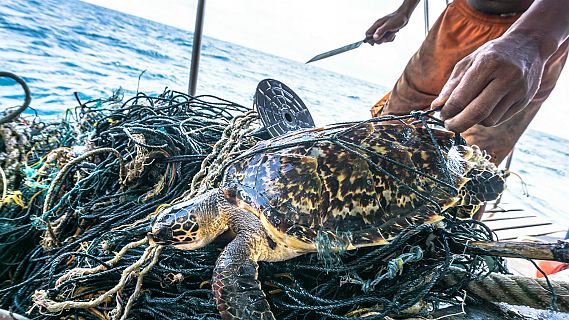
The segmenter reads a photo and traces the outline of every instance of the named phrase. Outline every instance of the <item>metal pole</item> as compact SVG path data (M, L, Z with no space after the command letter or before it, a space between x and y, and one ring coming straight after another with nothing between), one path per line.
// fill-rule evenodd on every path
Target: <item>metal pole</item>
M188 91L189 95L195 96L197 84L197 80L199 61L201 47L201 43L203 26L203 22L205 7L205 0L199 0L197 9L195 26L193 38L192 53L191 59L190 74L189 84Z
M428 33L430 28L429 17L429 11L428 0L424 0L424 12L425 30L425 35L426 37Z

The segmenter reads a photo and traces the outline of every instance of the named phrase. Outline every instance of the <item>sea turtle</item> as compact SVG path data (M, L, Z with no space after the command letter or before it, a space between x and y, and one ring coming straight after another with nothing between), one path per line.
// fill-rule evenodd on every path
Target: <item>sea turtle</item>
M497 169L477 147L466 145L461 138L448 131L402 124L384 124L376 122L346 123L323 128L298 131L262 142L227 166L220 186L188 201L183 201L161 210L157 216L149 236L151 242L170 245L187 250L203 247L230 227L237 236L228 244L219 257L215 266L212 285L218 309L224 319L275 319L257 278L258 261L282 261L317 250L317 241L324 236L335 246L332 250L351 249L385 244L409 225L439 222L443 212L463 218L469 218L482 202L495 199L504 189L503 173Z

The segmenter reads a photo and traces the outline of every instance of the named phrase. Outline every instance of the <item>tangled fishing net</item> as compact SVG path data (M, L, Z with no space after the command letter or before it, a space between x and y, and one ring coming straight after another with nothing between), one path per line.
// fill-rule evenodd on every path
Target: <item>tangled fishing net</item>
M210 280L216 259L225 243L222 239L200 250L182 251L167 247L149 246L146 237L152 218L159 207L182 197L192 197L219 184L224 166L262 139L252 133L261 127L256 111L213 96L192 97L175 91L166 91L158 96L137 95L125 100L118 93L108 99L83 102L68 110L61 119L48 121L35 116L23 116L0 127L0 162L3 192L0 210L0 307L35 318L125 319L130 318L185 319L217 319L219 315L213 301ZM368 319L380 319L387 315L423 315L442 306L463 303L463 289L467 283L497 269L504 271L501 260L464 253L462 244L472 240L492 240L492 233L479 222L455 220L450 217L444 229L426 225L409 227L388 245L352 251L326 257L315 253L278 263L260 263L259 276L277 319L317 318L322 319L345 319L364 316ZM464 279L451 287L437 285L451 271L460 271ZM417 121L428 121L428 114L413 115Z

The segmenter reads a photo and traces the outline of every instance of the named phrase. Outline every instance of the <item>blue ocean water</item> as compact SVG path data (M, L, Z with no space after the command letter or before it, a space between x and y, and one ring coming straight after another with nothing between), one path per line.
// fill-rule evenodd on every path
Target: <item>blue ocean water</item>
M135 93L138 87L145 93L160 93L166 87L181 91L187 91L192 33L133 16L74 0L3 0L0 4L0 70L17 73L27 81L32 91L32 106L43 115L53 115L77 104L72 92L77 91L82 99L106 97L121 86L129 94ZM273 78L284 82L300 96L311 111L317 125L365 119L369 117L369 107L387 91L385 87L251 49L218 39L204 37L198 82L198 94L211 94L245 105L252 105L252 97L257 84L262 79ZM524 196L520 183L514 177L509 180L509 190L503 200L507 202L521 202L530 210L538 212L564 226L569 226L569 212L566 195L569 170L569 140L529 130L518 144L512 166L513 170L521 175L528 187L529 196ZM0 78L0 105L11 106L17 104L21 96L12 92L18 89Z

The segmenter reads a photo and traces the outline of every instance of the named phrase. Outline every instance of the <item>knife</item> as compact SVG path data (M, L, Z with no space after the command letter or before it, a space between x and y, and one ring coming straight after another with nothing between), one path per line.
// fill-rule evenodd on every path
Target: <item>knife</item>
M305 63L308 63L316 61L336 55L341 53L355 49L359 47L364 43L370 40L372 38L370 37L366 37L365 39L336 49L323 53L317 55L311 59L307 62Z

